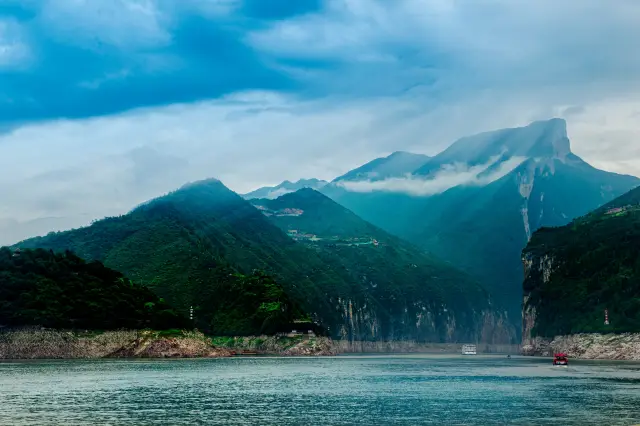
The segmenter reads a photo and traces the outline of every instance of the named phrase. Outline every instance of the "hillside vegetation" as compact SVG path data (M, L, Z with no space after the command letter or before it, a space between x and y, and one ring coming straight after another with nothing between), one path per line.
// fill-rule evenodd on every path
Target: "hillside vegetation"
M298 241L313 249L326 261L341 268L362 282L365 290L379 302L391 319L388 332L406 332L413 327L426 334L427 330L420 330L420 321L427 321L427 311L433 315L440 335L427 336L433 340L443 339L446 333L444 325L452 316L461 329L474 330L477 326L477 311L489 308L487 292L471 277L422 251L418 248L370 224L324 195L312 189L302 189L273 200L257 199L252 201L271 221ZM447 313L447 309L451 310L451 317Z
M527 297L527 309L535 308L536 316L531 335L548 337L585 332L615 333L640 331L640 245L640 189L635 189L588 215L575 220L571 224L556 228L543 228L536 232L523 253L525 262L530 262L531 268L524 282L524 292ZM608 310L609 324L604 323L604 310Z
M118 272L103 266L99 261L88 262L69 252L56 254L43 249L14 251L7 248L0 248L0 325L6 327L41 326L54 328L105 329L127 328L131 329L150 328L163 329L189 326L189 321L179 315L166 303L146 287L132 282Z
M196 324L200 329L217 334L236 334L261 333L276 329L288 321L309 315L332 335L356 339L416 339L436 341L458 339L475 339L480 330L481 316L490 307L487 294L466 276L445 264L434 261L427 265L414 261L408 248L402 250L386 245L373 252L347 250L333 253L293 240L248 202L215 179L187 185L177 191L144 204L126 215L99 221L86 228L51 234L19 243L19 247L40 247L57 251L72 250L85 257L102 261L105 265L121 271L134 281L149 287L184 314L193 306Z

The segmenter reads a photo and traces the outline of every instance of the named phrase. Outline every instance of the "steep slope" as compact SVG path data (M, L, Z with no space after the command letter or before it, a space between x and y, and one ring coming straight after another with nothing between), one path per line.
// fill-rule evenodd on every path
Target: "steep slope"
M635 189L603 207L562 227L542 228L536 232L523 252L522 258L525 268L523 318L523 339L526 345L535 337L551 337L581 333L607 333L640 332L640 250L637 243L640 239L640 189ZM605 310L607 310L609 323L605 324Z
M320 189L328 183L327 181L316 179L301 179L295 182L285 181L276 186L268 187L263 187L243 195L245 199L261 198L272 199L291 192L294 192L300 189L305 188Z
M481 327L481 340L489 342L507 341L514 336L512 328L501 323L502 318L495 315L487 302L488 295L472 278L441 261L430 256L408 243L372 225L317 191L305 189L285 195L274 200L251 200L274 223L296 240L312 248L330 263L338 265L362 283L375 301L384 306L394 332L405 335L415 328L423 340L451 340L458 328L469 329ZM380 318L375 323L381 333L394 337L386 329L388 323ZM448 326L438 328L438 323L444 321ZM492 321L479 325L488 317L492 317ZM484 318L480 315L480 310L485 310Z
M164 329L186 327L191 323L185 317L179 315L147 288L131 282L118 272L105 267L98 262L87 262L71 253L55 254L46 250L12 250L0 247L0 326L10 327L39 326L54 328L72 328L105 330L123 328L136 329L147 328Z
M600 171L590 166L571 152L564 120L554 119L533 123L526 127L500 130L460 139L446 150L432 158L404 182L409 189L403 189L402 182L394 181L390 189L379 184L372 185L368 192L351 190L346 186L336 190L327 185L322 191L363 218L384 229L408 240L480 278L487 289L508 308L512 319L520 313L521 287L520 253L533 232L542 226L563 225L638 185L640 181L634 177Z

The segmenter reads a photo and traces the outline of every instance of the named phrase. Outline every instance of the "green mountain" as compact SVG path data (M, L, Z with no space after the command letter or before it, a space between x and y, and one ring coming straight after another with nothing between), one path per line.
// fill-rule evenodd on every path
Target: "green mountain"
M386 314L400 323L394 326L405 333L430 317L445 322L450 331L453 323L468 329L478 329L480 319L478 313L483 310L487 313L492 309L487 301L488 295L471 277L400 239L363 220L353 213L319 192L309 189L304 189L272 200L251 200L270 220L294 239L311 248L328 263L338 266L362 284L372 299L385 308ZM483 341L508 341L513 335L509 327L494 327L488 324L481 332ZM441 335L437 336L422 336L428 339L451 340ZM437 307L446 306L444 310Z
M239 334L268 326L273 329L306 313L327 328L330 335L358 339L415 339L437 341L475 340L483 338L491 324L500 322L481 289L465 280L462 274L445 266L431 265L430 273L407 262L413 259L389 252L389 257L378 264L368 263L369 269L350 270L339 257L292 239L256 208L215 179L190 184L172 193L146 203L124 216L101 220L87 227L20 242L19 247L39 247L56 250L71 249L85 257L102 261L105 265L120 270L137 283L148 286L184 314L193 305L197 327L214 333ZM419 272L422 281L414 279L411 285L422 287L420 299L401 285L414 271ZM267 276L251 274L255 270L263 270L282 286L276 292ZM287 314L274 319L273 314L283 309ZM245 315L254 318L248 323L241 322ZM389 263L402 262L391 270Z
M193 305L197 327L218 334L255 334L262 331L262 324L233 322L227 319L253 316L262 303L272 303L272 299L260 297L268 289L261 289L256 298L256 289L243 290L256 285L253 270L272 271L277 278L292 284L279 297L290 314L294 315L298 305L288 298L317 300L322 294L308 276L308 270L299 265L306 259L310 268L323 269L324 264L311 253L301 252L293 241L271 224L252 206L217 180L210 180L187 185L179 190L141 205L126 215L97 221L88 227L64 232L55 233L21 242L17 246L24 248L38 247L60 251L69 249L87 258L102 261L106 265L123 272L135 282L149 287L186 315ZM326 273L324 283L328 288L332 285L346 286L336 274ZM329 309L326 303L318 302L316 306L320 316Z
M189 326L190 322L178 314L146 287L133 283L117 272L104 266L98 262L87 262L70 252L56 254L46 250L13 250L5 247L0 249L0 327L42 326L54 328L113 329L125 328L134 329L146 328L165 329Z
M431 158L405 180L368 181L350 182L339 187L325 186L323 192L367 221L409 241L479 278L499 303L507 307L511 318L519 317L522 296L520 255L532 233L541 226L560 226L612 200L640 183L639 178L601 171L592 167L571 152L564 120L555 119L533 123L526 127L498 130L460 139L443 152Z
M523 337L525 341L537 336L546 337L579 333L601 332L605 333L640 332L640 249L637 243L640 239L640 187L627 193L601 208L564 226L552 228L542 228L535 232L522 254L525 268L523 319ZM605 310L608 311L609 324L605 324Z

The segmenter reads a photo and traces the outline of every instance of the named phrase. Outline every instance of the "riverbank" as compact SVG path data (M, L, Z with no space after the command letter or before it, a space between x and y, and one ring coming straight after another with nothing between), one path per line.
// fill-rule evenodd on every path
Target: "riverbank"
M0 359L61 359L118 358L207 358L249 355L296 356L331 356L340 354L371 353L381 354L406 353L460 354L461 344L433 343L425 343L412 341L357 341L335 340L325 337L294 336L210 337L196 331L171 330L165 331L139 330L126 330L97 332L87 331L83 332L33 328L0 332ZM519 352L519 345L503 345L477 344L478 354L515 354Z
M268 336L240 338L210 338L199 332L175 330L163 331L141 330L125 330L98 332L86 332L38 329L24 329L0 333L0 359L80 359L103 358L204 358L227 357L245 354L257 354L291 356L333 355L336 353L329 339L323 337L306 339L301 336L292 338Z
M521 355L532 356L551 356L555 353L562 352L566 353L570 358L602 360L625 360L640 361L640 333L609 334L589 333L583 333L573 335L557 336L552 339L536 337L526 340L522 347Z

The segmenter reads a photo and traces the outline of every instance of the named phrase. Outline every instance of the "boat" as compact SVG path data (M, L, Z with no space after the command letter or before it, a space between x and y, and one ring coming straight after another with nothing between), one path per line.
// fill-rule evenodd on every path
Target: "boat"
M462 347L462 355L476 355L477 353L477 349L476 345L472 344L464 344Z
M568 358L566 354L564 353L556 353L555 355L554 353L553 365L556 366L568 366Z

